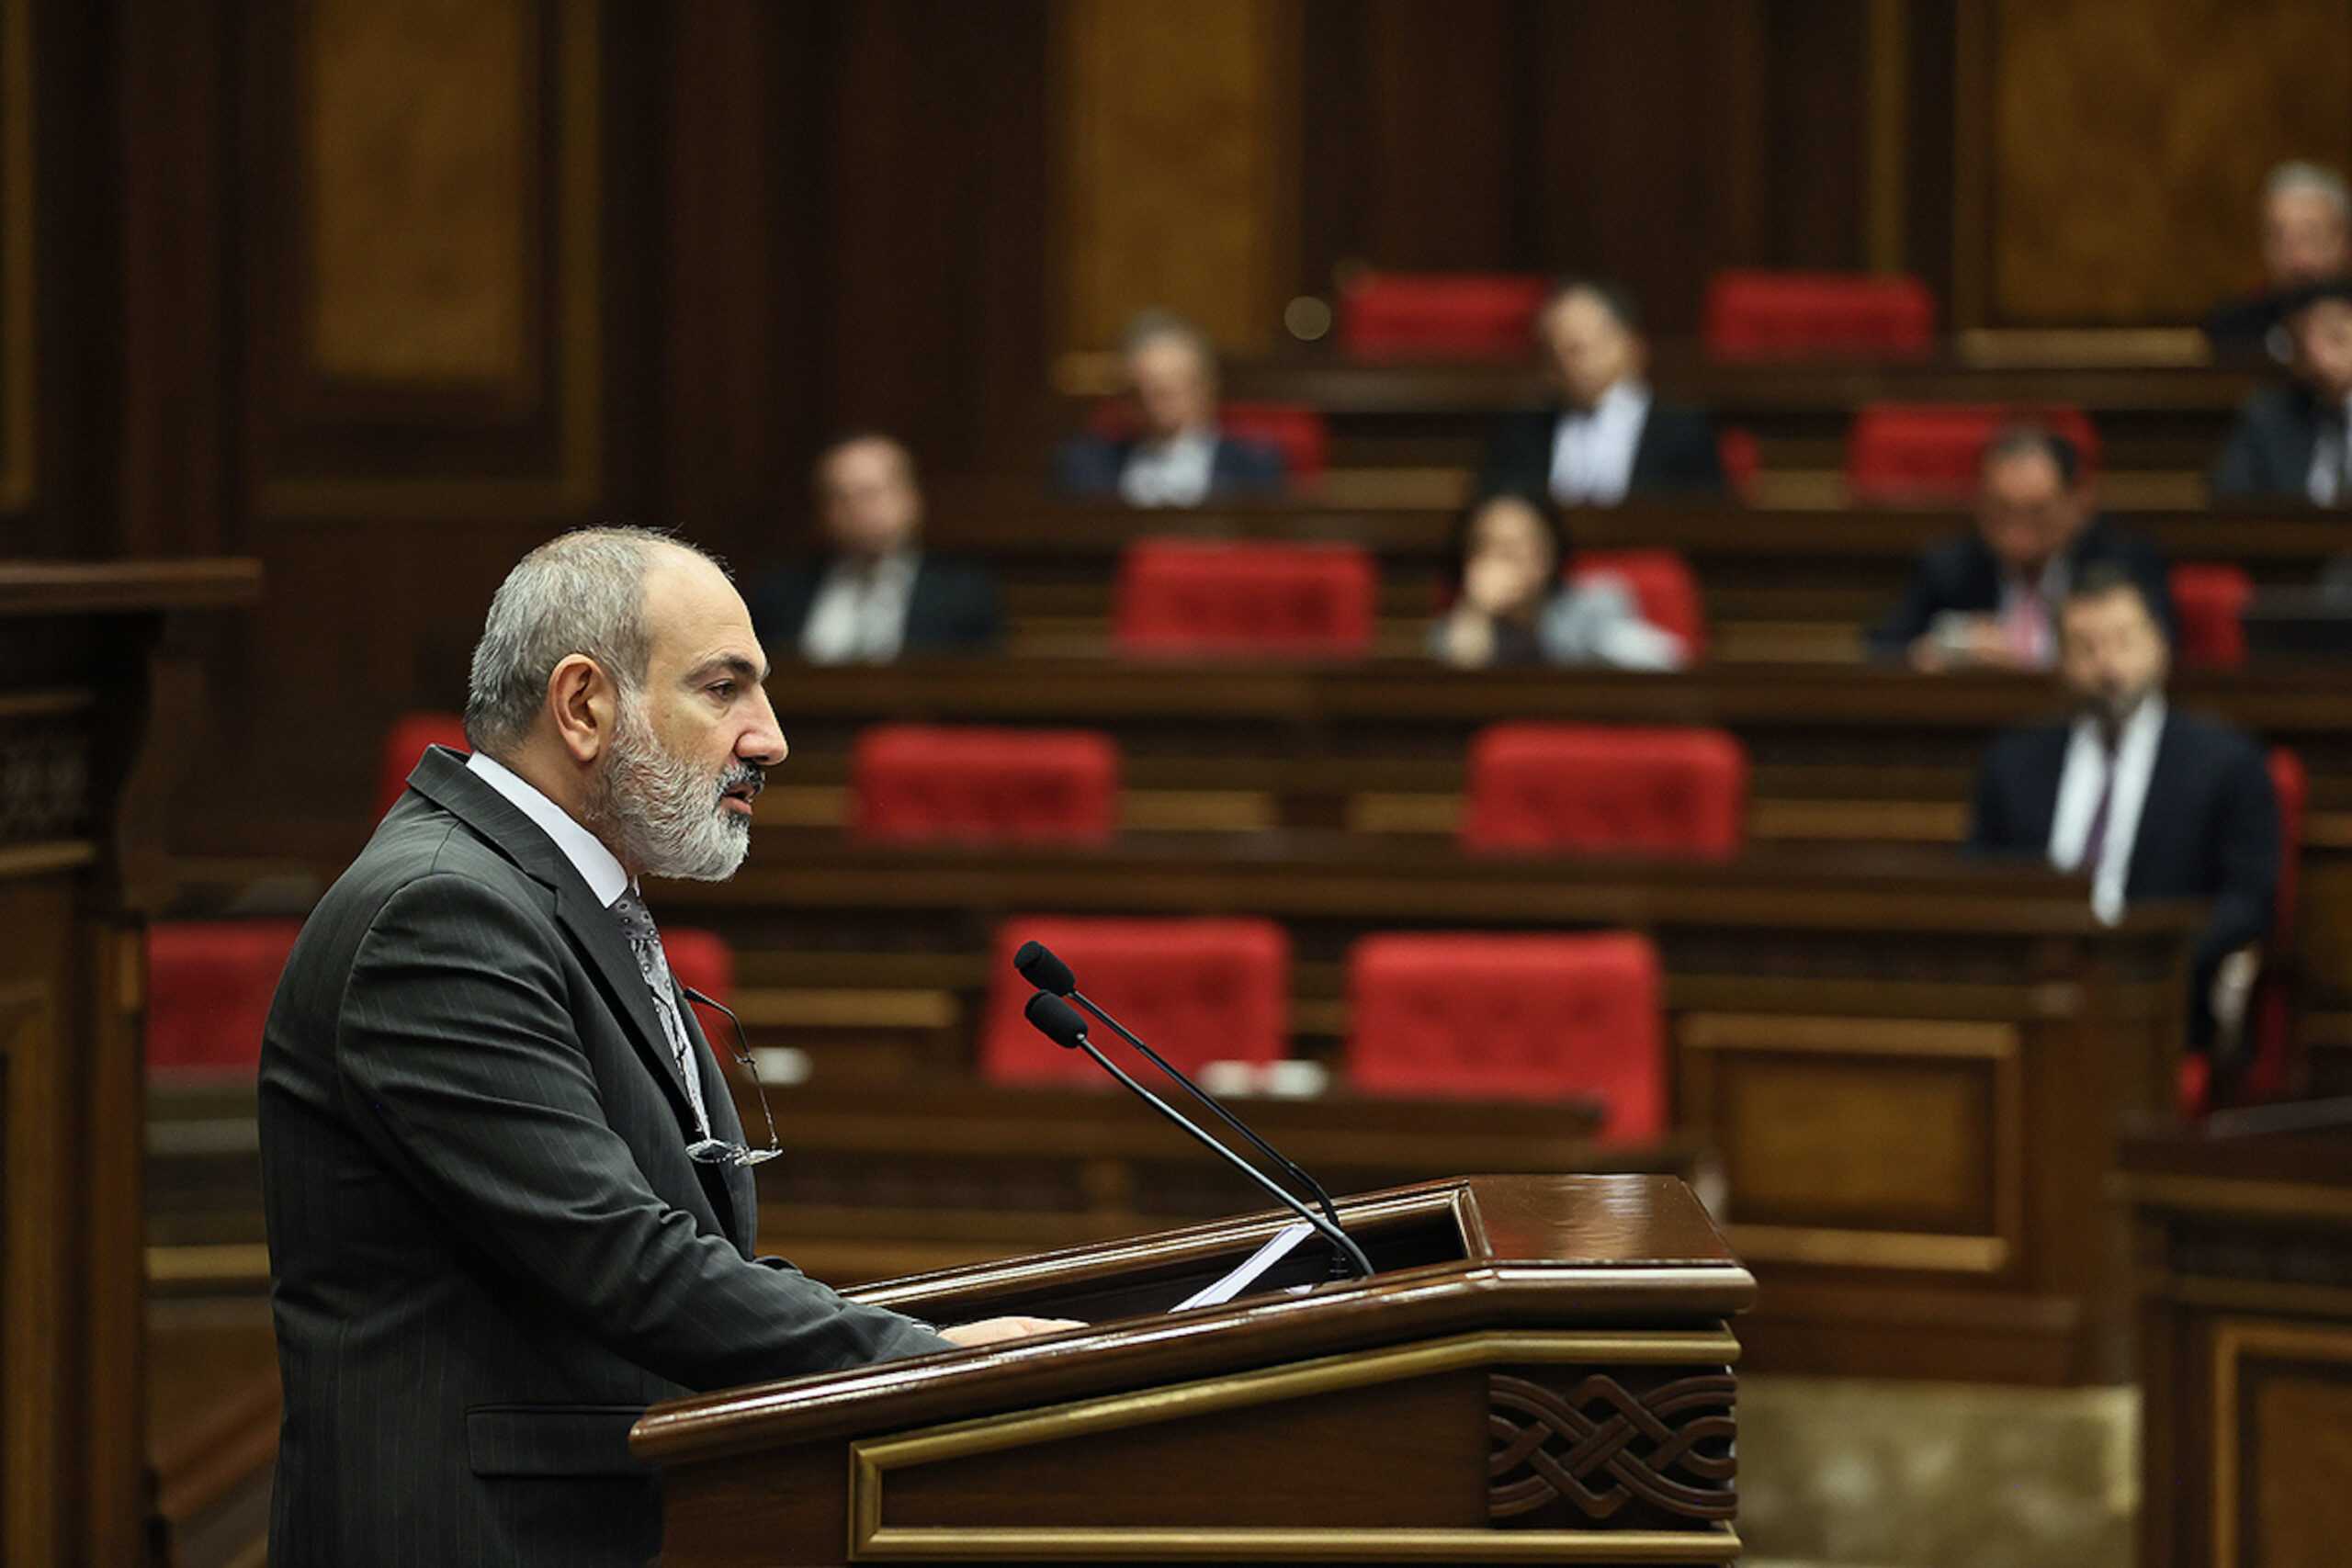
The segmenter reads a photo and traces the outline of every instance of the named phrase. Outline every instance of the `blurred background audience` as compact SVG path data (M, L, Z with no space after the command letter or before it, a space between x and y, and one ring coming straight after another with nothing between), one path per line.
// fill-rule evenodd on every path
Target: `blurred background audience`
M1645 670L1674 670L1688 663L1690 652L1681 637L1643 620L1632 587L1612 572L1568 575L1573 557L1567 527L1557 507L1543 495L1505 492L1488 496L1464 513L1454 526L1445 582L1453 603L1430 629L1429 648L1436 657L1459 669L1535 664L1600 665Z
M2205 332L2217 349L2225 352L2266 352L2283 361L2294 352L2291 339L2280 321L2279 299L2301 289L2352 273L2352 191L2337 170L2298 159L2274 166L2264 184L2260 207L2260 249L2265 288L2261 292L2218 305L2206 320Z
M2058 609L2075 580L2098 563L2112 563L2141 583L2160 626L2169 629L2174 620L2165 568L2156 547L2134 533L2098 515L2095 494L2073 443L2039 426L2018 425L2001 432L1983 449L1974 529L1923 555L1902 601L1871 635L1871 649L1882 658L1900 658L1925 672L1968 668L2028 671L2050 668L2059 657Z
M1056 482L1065 495L1114 497L1138 507L1191 507L1213 499L1279 493L1284 483L1283 454L1264 443L1225 433L1218 424L1218 377L1215 347L1200 328L1171 311L1153 310L1139 313L1121 337L1121 362L1135 426L1112 434L1088 432L1069 438L1056 456Z
M888 663L904 655L987 651L1001 643L1004 631L997 585L983 569L942 558L922 547L923 499L911 457L899 441L880 434L860 434L841 440L819 457L812 479L817 518L826 548L820 557L760 574L747 585L746 599L772 660L796 655L816 664Z

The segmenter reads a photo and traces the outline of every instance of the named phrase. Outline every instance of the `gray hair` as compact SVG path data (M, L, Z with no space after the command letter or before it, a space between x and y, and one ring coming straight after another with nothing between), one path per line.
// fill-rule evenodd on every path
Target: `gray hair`
M641 688L650 661L650 639L642 612L644 578L661 546L713 558L665 533L634 525L575 529L532 550L512 570L494 595L472 658L464 720L469 745L495 758L509 754L528 733L546 700L548 685L557 665L575 653L592 658L627 694Z
M1180 341L1192 349L1204 370L1213 376L1217 368L1216 347L1204 330L1183 315L1166 308L1153 307L1140 310L1128 321L1120 336L1120 350L1123 356L1131 355L1149 344L1169 339Z
M2264 201L2290 193L2307 192L2324 197L2341 218L2352 222L2352 190L2342 175L2335 170L2310 161L2291 160L2280 163L2270 171L2264 183Z

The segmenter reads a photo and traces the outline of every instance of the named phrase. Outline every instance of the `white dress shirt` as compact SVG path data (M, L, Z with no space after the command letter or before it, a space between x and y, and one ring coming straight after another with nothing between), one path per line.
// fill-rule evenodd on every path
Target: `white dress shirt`
M843 557L829 570L815 593L800 638L800 654L813 664L892 661L903 647L908 612L921 558L915 551L903 550L869 564Z
M2347 398L2340 413L2345 423L2324 425L2318 434L2306 483L2308 497L2315 505L2333 506L2346 499L2347 478L2352 478L2352 443L2347 443L2346 431L2352 428L2352 398Z
M1628 378L1611 386L1591 411L1565 412L1555 426L1549 485L1553 498L1564 504L1615 505L1623 501L1629 488L1633 466L1653 398L1647 387Z
M626 870L602 841L531 784L484 753L474 752L466 766L522 811L549 837L577 870L601 906L608 908L631 886Z
M1125 502L1137 507L1195 506L1206 499L1212 483L1217 439L1215 430L1193 430L1159 444L1136 443L1120 475L1119 491Z
M2092 909L2100 919L2111 924L2121 918L2130 864L2165 721L2166 706L2161 694L2151 694L2123 725L2111 761L2101 740L2097 721L2087 716L2078 720L2073 731L2061 774L2049 847L2049 862L2061 871L2079 870L2087 855L2089 829L2111 765L2114 773L2100 856L2092 893Z

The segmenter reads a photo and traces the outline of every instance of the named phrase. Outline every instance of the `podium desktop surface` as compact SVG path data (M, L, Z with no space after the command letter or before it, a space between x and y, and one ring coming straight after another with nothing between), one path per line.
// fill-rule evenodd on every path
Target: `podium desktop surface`
M1378 1269L1370 1280L1329 1281L1320 1244L1300 1249L1232 1304L1170 1315L1163 1309L1229 1269L1288 1221L1283 1212L878 1284L855 1295L945 1323L1010 1312L1082 1316L1090 1325L1059 1335L730 1391L657 1407L637 1426L632 1447L664 1473L665 1564L1164 1561L1722 1562L1738 1556L1732 1454L1737 1347L1726 1321L1754 1300L1754 1284L1688 1189L1670 1176L1466 1177L1341 1200L1340 1213Z

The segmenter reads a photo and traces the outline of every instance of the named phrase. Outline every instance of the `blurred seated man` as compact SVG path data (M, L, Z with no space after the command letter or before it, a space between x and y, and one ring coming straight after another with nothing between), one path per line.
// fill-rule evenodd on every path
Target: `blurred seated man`
M2291 344L2280 326L2279 298L2352 271L2352 190L2335 171L2309 162L2295 161L2278 164L2265 179L2260 241L2267 289L2261 294L2223 303L2208 315L2205 333L2218 351L2247 353L2265 350L2282 361L2290 357Z
M985 571L931 555L922 548L922 500L911 457L899 441L867 433L845 438L823 452L815 467L815 499L830 550L823 557L769 573L751 584L749 596L755 626L763 642L818 664L890 662L903 655L985 651L1001 641L1002 621L996 584Z
M2192 1041L2201 1047L2236 1032L2259 944L2270 930L2280 852L2278 810L2263 754L2249 739L2222 724L2172 711L2164 695L2170 652L2162 628L2139 581L2110 564L2087 570L2069 592L2061 618L2063 682L2075 710L2072 720L2014 731L1995 742L1978 779L1969 844L1974 853L2039 858L2090 878L2094 911L2111 924L2134 902L2182 897L2211 901L2208 920L2195 946Z
M2352 281L2339 280L2313 287L2297 299L2287 316L2291 380L2257 389L2245 401L2210 481L2216 498L2301 498L2321 506L2352 505L2352 440L2347 440L2347 414L2352 414Z
M1427 642L1431 655L1460 668L1540 664L1610 666L1648 670L1679 670L1690 659L1682 637L1643 620L1629 585L1613 575L1599 574L1577 583L1564 579L1570 553L1569 538L1559 511L1542 496L1504 493L1487 498L1464 512L1455 525L1449 565L1452 608L1431 626Z
M1204 333L1173 312L1154 310L1138 314L1122 337L1123 367L1140 423L1136 434L1116 438L1084 434L1066 441L1056 457L1056 485L1060 491L1075 497L1117 497L1136 507L1194 506L1211 499L1280 493L1286 479L1283 456L1267 444L1223 434L1217 425L1217 374L1215 349Z
M1975 531L1928 550L1920 559L1902 602L1868 637L1872 655L1931 671L1974 668L2030 671L2051 669L2058 657L2056 614L2074 582L2099 563L2116 566L2139 582L2166 637L2174 625L2165 563L2152 543L2098 518L2073 443L2038 425L2017 425L1996 434L1984 449Z
M1648 356L1636 306L1629 293L1610 283L1579 279L1564 283L1554 292L1535 320L1540 350L1560 397L1553 406L1507 416L1490 441L1482 474L1481 492L1547 493L1565 506L1614 506L1634 496L1716 497L1726 490L1715 434L1705 414L1659 403L1644 379Z

